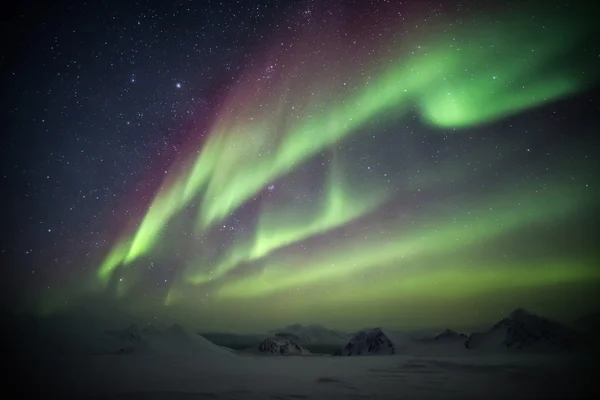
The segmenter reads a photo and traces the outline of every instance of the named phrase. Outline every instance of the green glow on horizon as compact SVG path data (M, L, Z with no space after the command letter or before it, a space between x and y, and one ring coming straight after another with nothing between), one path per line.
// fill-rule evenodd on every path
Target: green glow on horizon
M589 259L582 262L570 260L542 260L531 264L525 263L513 265L510 274L502 270L502 264L490 265L482 265L477 268L470 269L459 266L448 266L428 274L389 281L387 285L383 285L375 295L387 298L401 292L403 296L418 296L419 292L426 290L434 291L436 297L445 297L464 296L518 288L530 288L574 282L584 282L591 279L600 279L600 272L589 267Z
M440 300L470 297L497 292L528 290L556 285L594 281L600 281L600 271L590 267L591 260L542 260L531 263L517 263L507 271L501 263L483 263L472 268L468 268L462 265L449 265L407 273L402 276L379 275L367 286L362 280L348 279L342 287L331 289L329 293L321 296L320 301L326 300L340 304L351 304L363 299L369 302L398 301L405 299L417 300L422 299L440 299ZM313 303L314 299L294 299L297 303Z

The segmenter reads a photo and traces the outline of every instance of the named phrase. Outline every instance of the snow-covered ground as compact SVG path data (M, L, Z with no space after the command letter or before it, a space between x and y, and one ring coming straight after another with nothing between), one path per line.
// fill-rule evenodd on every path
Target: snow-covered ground
M180 325L128 325L124 328L99 331L88 324L79 324L76 332L68 333L62 322L43 329L34 323L19 323L18 334L9 345L9 362L14 364L13 370L23 371L23 375L13 382L26 398L54 397L75 398L147 399L484 399L582 398L600 394L598 383L597 353L581 352L562 352L549 354L506 351L502 343L492 352L485 348L466 349L461 338L446 341L448 335L428 341L410 342L405 336L389 335L398 351L394 354L341 357L326 355L267 357L246 352L235 352L216 345Z
M200 351L192 351L184 353L165 353L91 356L86 360L56 374L54 384L68 388L82 395L93 395L97 398L130 399L149 398L154 399L428 399L503 398L507 399L526 398L578 398L591 387L590 382L594 367L579 360L563 356L519 355L518 354L452 357L418 357L405 355L360 357L273 357L222 355Z

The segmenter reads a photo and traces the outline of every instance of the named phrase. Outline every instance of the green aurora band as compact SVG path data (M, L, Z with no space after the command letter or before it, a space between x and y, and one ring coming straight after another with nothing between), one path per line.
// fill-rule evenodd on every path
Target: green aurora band
M257 260L266 257L274 251L313 236L344 225L376 209L386 200L390 197L388 191L382 187L359 193L354 193L350 186L344 182L344 178L334 158L332 170L328 177L326 184L326 193L322 199L320 208L315 216L313 210L301 211L301 205L296 205L292 210L285 206L281 209L266 204L261 210L254 240L249 244L233 247L228 259L208 273L204 272L196 273L187 280L191 283L198 284L222 276L242 262Z
M584 90L598 75L585 74L560 61L585 35L594 23L578 15L553 16L546 12L535 20L513 12L449 27L433 18L417 45L397 50L399 40L391 38L370 71L353 72L351 65L337 75L347 76L346 82L332 82L325 74L297 73L298 68L290 66L301 56L307 65L319 64L310 54L298 53L277 77L260 85L255 78L239 84L229 95L202 149L179 171L166 179L134 233L124 235L105 258L96 274L103 288L122 270L151 252L169 223L189 206L197 206L196 237L209 237L212 229L278 179L283 179L322 152L336 149L354 135L367 134L374 121L401 121L413 108L418 110L424 122L441 131L464 129L490 123ZM465 295L495 287L529 287L599 278L584 259L573 263L538 260L506 273L498 266L502 261L492 260L465 275L465 266L431 268L411 265L424 257L453 254L540 222L569 217L599 200L580 188L569 186L567 178L554 177L555 186L542 191L504 187L476 203L465 201L461 210L440 205L421 209L413 217L418 223L407 224L405 219L370 218L397 195L378 182L359 188L349 181L344 166L335 155L317 211L263 203L254 235L227 246L219 261L206 266L201 255L172 285L165 302L172 305L179 297L208 283L216 296L213 300L239 298L261 298L326 281L348 279L356 292L383 297L435 290L439 296ZM309 255L296 247L307 239L345 228L351 230L359 220L367 227ZM367 271L392 268L402 272L371 286L361 285L354 279ZM449 165L446 173L458 178L468 173L464 169ZM396 176L393 183L408 191L410 184ZM328 298L349 296L348 291L332 290ZM432 178L413 190L437 184ZM128 286L119 285L119 296L125 295ZM439 174L434 167L423 173ZM423 223L434 216L436 223ZM439 282L447 282L440 293Z
M394 222L370 227L376 233L369 237L361 236L342 241L338 246L333 245L318 253L307 254L303 252L295 256L287 253L280 259L273 262L266 260L266 271L247 278L224 284L219 291L218 295L242 297L264 296L278 291L354 274L368 268L375 268L390 264L402 268L406 259L427 255L446 254L487 241L522 227L553 218L566 217L585 206L593 205L584 191L566 187L557 187L556 189L529 193L511 194L508 201L499 201L493 198L480 200L477 204L466 204L463 210L455 210L451 213L434 210L423 210L421 218L427 220L436 215L440 216L437 223L417 223L418 229L407 229L405 223ZM600 272L591 270L590 274L600 277ZM576 275L582 275L579 270Z

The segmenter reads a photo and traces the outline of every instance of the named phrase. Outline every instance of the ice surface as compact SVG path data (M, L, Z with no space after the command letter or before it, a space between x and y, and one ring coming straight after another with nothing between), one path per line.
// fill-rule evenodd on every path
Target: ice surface
M137 398L262 399L429 399L470 398L539 398L546 396L557 398L583 393L593 367L587 367L578 360L541 356L436 357L392 356L357 357L244 357L238 356L225 362L221 357L208 358L192 354L166 354L138 355L124 356L93 356L85 369L80 370L77 376L77 392L93 394L100 398L126 399Z

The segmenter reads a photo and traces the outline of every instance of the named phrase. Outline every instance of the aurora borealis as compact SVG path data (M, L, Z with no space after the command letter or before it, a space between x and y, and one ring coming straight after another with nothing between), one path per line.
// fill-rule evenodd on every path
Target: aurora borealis
M85 269L40 295L39 308L43 314L64 308L86 296L107 297L141 313L191 313L209 326L253 328L299 322L341 326L391 323L408 327L467 326L488 321L519 305L565 317L575 310L590 310L600 278L594 237L598 216L598 150L592 145L598 129L591 112L600 75L600 60L591 47L596 21L584 8L574 5L555 8L515 2L497 6L465 7L376 3L356 7L337 1L322 4L294 3L272 18L271 34L256 36L227 83L206 96L211 105L202 122L192 121L183 128L163 129L165 148L173 146L166 132L179 129L186 138L166 165L148 166L153 184L149 197L140 201L132 191L120 202L133 197L137 212L120 215L104 210L101 226L110 236L92 257L71 261ZM185 68L187 74L203 67L200 61ZM177 82L171 90L185 90L188 85Z

